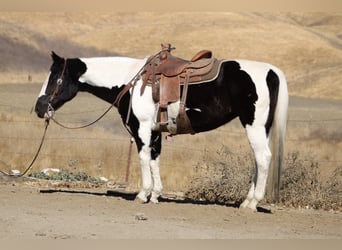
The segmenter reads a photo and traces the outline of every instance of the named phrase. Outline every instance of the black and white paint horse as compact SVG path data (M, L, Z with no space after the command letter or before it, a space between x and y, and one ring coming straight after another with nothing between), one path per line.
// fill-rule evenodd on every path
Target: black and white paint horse
M285 77L281 70L267 63L243 60L227 60L221 66L218 77L213 82L193 85L189 85L186 103L187 111L193 130L197 133L212 130L238 117L246 131L249 141L255 157L256 169L249 192L241 207L256 210L257 203L264 197L267 178L272 155L278 157L275 161L280 168L287 120L288 94L287 85ZM143 67L148 57L144 59L137 59L122 57L74 58L64 59L52 52L52 58L53 62L48 76L42 88L35 106L35 111L40 118L46 117L51 110L57 110L65 103L75 97L78 91L88 92L100 98L109 103L113 103L120 92ZM138 80L134 89L129 91L121 98L118 110L124 123L129 113L128 125L135 139L140 160L142 179L142 187L137 198L144 202L148 202L148 196L151 202L157 203L162 191L162 185L159 170L162 137L160 132L155 129L156 105L153 100L151 87L147 87L141 96L140 89L143 81ZM174 117L177 116L179 102L173 104ZM128 112L131 95L132 112Z

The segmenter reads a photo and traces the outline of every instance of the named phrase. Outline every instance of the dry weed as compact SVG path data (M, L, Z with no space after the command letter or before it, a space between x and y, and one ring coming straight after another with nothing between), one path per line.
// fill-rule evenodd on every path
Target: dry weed
M329 209L341 210L342 206L342 181L341 183L342 172L342 168L336 168L332 176L329 177L327 181L322 181L322 176L320 172L319 163L315 160L313 156L302 157L297 150L297 152L289 153L285 160L285 167L282 174L281 201L284 205L296 207L304 207L309 208L331 210Z
M206 152L200 162L195 165L194 170L194 176L192 179L191 184L185 195L190 199L199 200L203 200L211 202L224 204L235 203L241 203L243 198L247 195L247 192L252 175L253 165L253 161L251 155L248 154L244 155L237 155L232 153L228 148L223 146L221 149L214 153L212 152Z
M206 153L201 161L194 166L194 176L186 195L190 199L226 204L232 203L239 204L246 196L252 174L253 159L251 155L244 156L233 154L224 146L222 149L213 154ZM282 174L282 183L280 193L280 203L286 206L331 210L341 210L342 206L342 168L338 167L333 174L327 181L323 181L318 163L313 157L300 155L299 152L292 152L287 155L284 160L284 168Z

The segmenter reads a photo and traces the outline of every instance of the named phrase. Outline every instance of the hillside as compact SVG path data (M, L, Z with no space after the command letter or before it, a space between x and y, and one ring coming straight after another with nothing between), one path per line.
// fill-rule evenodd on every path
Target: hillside
M190 58L193 54L202 49L211 49L215 57L222 58L240 58L264 61L277 65L284 71L288 78L290 94L296 96L323 98L342 99L342 13L221 13L213 12L205 13L199 12L177 13L152 13L148 12L134 13L117 13L113 12L103 13L84 12L66 13L9 13L3 12L0 17L0 83L8 83L27 82L29 78L34 82L42 82L50 65L49 55L51 50L68 57L117 55L125 55L135 57L143 57L158 51L161 42L171 42L177 49L174 54L183 57Z

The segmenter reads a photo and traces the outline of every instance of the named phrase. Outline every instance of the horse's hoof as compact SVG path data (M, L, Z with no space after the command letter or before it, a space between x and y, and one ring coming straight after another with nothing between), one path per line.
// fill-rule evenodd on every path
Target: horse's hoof
M241 209L245 209L243 210L248 211L257 212L257 208L256 206L257 204L258 203L253 200L251 201L246 200L238 207Z
M147 203L147 198L143 198L140 196L138 195L140 194L138 194L135 199L134 201L139 204L142 204Z
M140 204L144 204L148 201L144 201L138 197L137 196L134 200L135 203Z
M159 203L158 198L152 197L151 196L150 202L152 202L154 204L158 204Z
M158 198L161 196L161 192L157 192L153 191L151 195L150 200L153 204L158 204L159 202Z
M239 207L240 209L244 209L247 208L247 207L250 202L246 199L243 203L241 203Z

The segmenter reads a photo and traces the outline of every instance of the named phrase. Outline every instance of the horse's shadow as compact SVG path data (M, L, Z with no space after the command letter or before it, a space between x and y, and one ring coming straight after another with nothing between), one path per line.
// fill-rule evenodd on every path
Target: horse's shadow
M108 190L105 192L86 191L82 190L60 189L40 189L40 193L48 194L49 193L59 193L80 194L100 196L117 197L129 201L134 201L136 198L137 192L130 192L118 190ZM186 204L203 205L216 205L229 207L234 208L239 208L241 202L229 203L217 202L213 202L202 200L198 200L187 198L169 198L165 196L159 197L159 202L166 203ZM257 207L257 211L263 213L272 214L271 210L261 207Z

